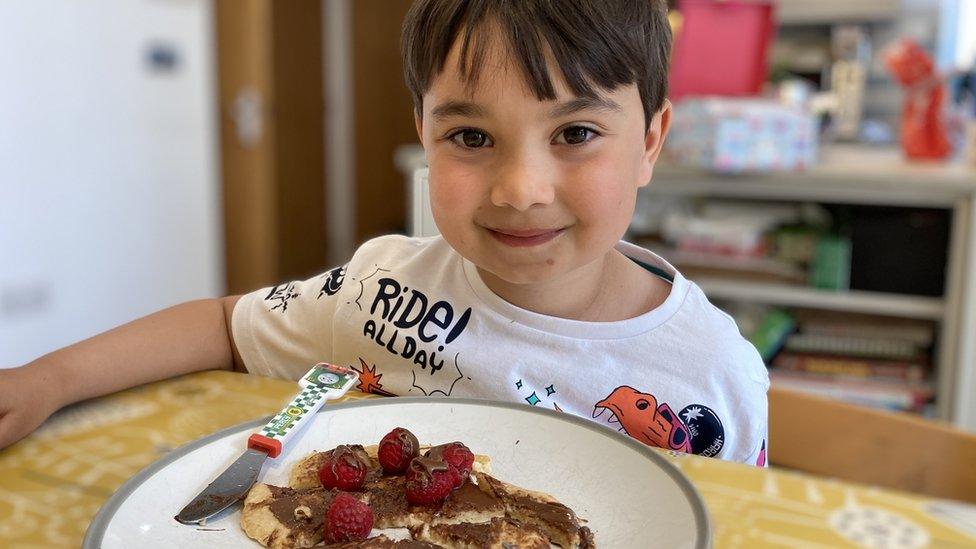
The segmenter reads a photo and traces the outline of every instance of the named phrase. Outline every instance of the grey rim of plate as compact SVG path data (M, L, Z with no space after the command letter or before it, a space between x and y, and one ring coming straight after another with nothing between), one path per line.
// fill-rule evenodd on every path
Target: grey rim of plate
M395 397L349 402L324 406L318 413L327 413L333 410L349 408L420 403L445 403L516 409L523 412L546 415L573 423L619 441L640 453L662 468L676 483L688 498L693 510L698 530L696 548L711 547L711 530L708 516L703 500L689 480L673 465L647 446L629 437L613 431L596 423L568 413L538 408L518 403L466 398L438 397ZM166 466L198 448L231 434L267 423L272 416L232 426L179 447L146 467L123 484L100 509L86 531L82 549L99 549L109 523L121 505L137 487Z

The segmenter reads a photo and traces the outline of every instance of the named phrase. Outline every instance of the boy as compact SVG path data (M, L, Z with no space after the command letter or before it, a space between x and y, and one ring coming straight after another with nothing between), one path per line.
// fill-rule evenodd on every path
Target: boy
M417 0L404 22L403 53L406 80L415 100L415 122L428 159L432 212L442 236L422 239L388 236L365 243L347 264L307 281L287 283L246 295L182 304L41 358L25 367L0 373L0 447L25 435L61 405L143 383L203 369L232 368L265 375L297 378L318 360L350 366L361 372L360 389L382 395L449 395L518 401L588 417L653 446L764 465L768 376L756 352L739 334L733 320L713 307L696 286L652 252L619 241L631 220L638 188L648 183L671 119L665 94L670 35L663 2L621 0L598 2L561 1Z

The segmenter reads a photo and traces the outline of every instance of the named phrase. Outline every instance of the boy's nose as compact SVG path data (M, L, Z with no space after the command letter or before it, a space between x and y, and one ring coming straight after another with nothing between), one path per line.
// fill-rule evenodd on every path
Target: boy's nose
M490 198L493 205L498 206L507 206L520 211L525 211L535 205L544 205L552 203L554 199L554 187L553 183L554 171L542 165L534 165L527 163L513 163L499 167L496 171L490 193Z

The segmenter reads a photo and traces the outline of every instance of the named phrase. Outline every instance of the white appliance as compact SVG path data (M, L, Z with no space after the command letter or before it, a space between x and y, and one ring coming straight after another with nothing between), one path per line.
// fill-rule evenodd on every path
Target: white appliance
M217 143L213 9L210 0L0 0L0 368L17 366L49 351L178 302L222 294L224 286Z
M404 178L404 183L408 189L407 218L408 232L410 236L424 237L437 235L439 232L434 222L430 205L428 181L428 171L425 154L422 146L417 144L399 146L394 156L394 162Z

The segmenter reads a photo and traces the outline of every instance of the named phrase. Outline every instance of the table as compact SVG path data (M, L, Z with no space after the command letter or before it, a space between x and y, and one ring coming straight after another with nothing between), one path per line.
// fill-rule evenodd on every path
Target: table
M216 370L158 382L83 403L62 410L26 439L0 452L0 546L11 549L78 547L92 518L111 494L133 474L178 446L218 430L276 412L297 390L293 382ZM689 477L703 497L713 522L715 547L788 547L801 548L858 547L857 541L880 547L976 547L976 507L773 469L762 469L695 456L661 452ZM350 393L341 400L374 398L364 393Z

